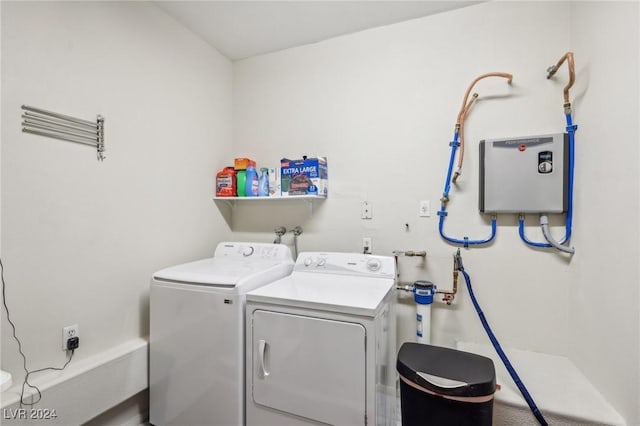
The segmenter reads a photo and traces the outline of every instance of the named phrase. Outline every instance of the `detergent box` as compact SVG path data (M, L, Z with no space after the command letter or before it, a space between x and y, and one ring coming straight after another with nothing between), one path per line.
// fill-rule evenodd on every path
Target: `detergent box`
M284 157L281 161L280 173L281 179L281 192L282 196L309 195L328 196L327 175L327 162L326 157L309 158L304 157L301 159L291 160Z

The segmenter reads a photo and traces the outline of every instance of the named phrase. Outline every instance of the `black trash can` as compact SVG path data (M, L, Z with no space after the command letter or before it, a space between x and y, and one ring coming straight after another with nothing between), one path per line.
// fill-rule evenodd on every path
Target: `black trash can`
M404 343L399 351L397 361L397 370L400 376L401 406L402 426L492 426L493 406L493 398L496 387L494 363L491 359L475 354L442 347L415 343Z

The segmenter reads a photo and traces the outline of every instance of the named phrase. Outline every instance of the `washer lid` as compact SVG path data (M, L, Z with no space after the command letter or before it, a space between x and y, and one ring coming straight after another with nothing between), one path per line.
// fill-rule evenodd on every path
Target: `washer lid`
M367 316L374 317L387 294L394 288L394 279L344 276L295 272L291 275L247 293L247 300L289 306L295 306L333 312Z
M232 287L242 285L242 281L246 280L264 271L286 264L286 262L278 261L252 260L252 261L225 259L208 258L167 268L156 272L153 277L155 280L189 284L193 284L213 286ZM289 270L293 266L292 261Z

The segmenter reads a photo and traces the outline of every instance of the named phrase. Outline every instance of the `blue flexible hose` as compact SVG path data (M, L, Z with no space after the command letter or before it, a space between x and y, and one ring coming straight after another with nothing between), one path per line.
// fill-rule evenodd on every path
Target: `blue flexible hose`
M450 185L452 177L453 166L457 149L459 145L458 139L459 137L459 131L455 131L453 141L450 143L451 147L450 156L445 184L443 192L443 197L448 198L450 190Z
M462 245L466 247L473 245L481 245L486 244L490 242L495 238L497 229L497 221L494 217L491 221L491 232L490 236L483 240L469 240L468 238L460 239L453 238L445 235L444 230L444 219L446 215L444 208L438 212L439 216L439 232L442 238L448 242L454 244Z
M568 185L568 195L567 210L565 224L565 236L559 244L563 245L569 242L572 232L573 198L574 175L575 155L575 131L578 127L573 124L571 113L565 114L566 124L566 128L568 135L569 152L568 167L569 169L567 187ZM553 247L551 244L547 243L534 242L526 238L524 228L525 224L523 219L519 219L519 235L523 242L530 246L542 248L549 248Z
M577 126L573 124L571 113L566 113L565 115L567 127L566 127L569 137L569 165L568 188L568 204L565 228L566 229L565 238L562 244L569 241L571 237L572 225L573 203L574 178L575 156L575 131L577 130Z
M478 302L475 296L472 288L470 276L465 272L464 268L460 266L459 271L463 274L469 294L475 309L484 328L494 348L498 354L507 370L520 391L536 419L543 426L548 426L548 424L512 365L490 327Z
M525 220L523 219L519 219L519 233L521 240L527 244L527 245L540 248L548 248L553 247L548 243L544 243L536 242L529 240L528 239L525 234Z
M452 142L450 143L451 147L449 163L443 193L443 198L440 209L437 213L439 217L439 233L444 240L450 243L466 247L474 245L483 245L489 243L495 238L497 230L497 221L495 217L491 220L491 235L485 239L479 240L471 240L467 237L460 239L447 236L444 231L444 220L447 215L446 208L446 203L448 199L451 186L451 182L454 162L457 149L459 145L458 139L460 134L456 131Z

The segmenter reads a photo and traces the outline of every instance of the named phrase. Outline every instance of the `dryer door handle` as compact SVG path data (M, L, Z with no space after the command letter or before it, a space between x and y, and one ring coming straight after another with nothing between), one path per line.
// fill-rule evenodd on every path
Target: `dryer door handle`
M270 372L268 371L269 365L269 344L264 340L262 339L258 341L258 350L259 372L259 377L264 379L269 376Z

